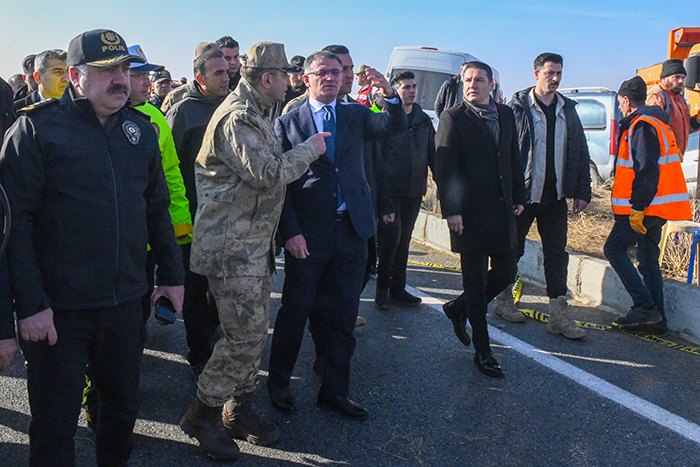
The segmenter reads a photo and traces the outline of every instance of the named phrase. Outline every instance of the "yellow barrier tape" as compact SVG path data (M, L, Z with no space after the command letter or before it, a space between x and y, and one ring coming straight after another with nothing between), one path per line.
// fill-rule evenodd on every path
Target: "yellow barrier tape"
M669 348L699 356L700 356L700 348L685 345L677 343L649 334L643 334L626 331L620 329L616 322L611 325L602 325L593 323L583 322L575 320L575 323L581 328L605 331L611 330L615 328L623 334L660 345ZM519 309L525 316L544 323L548 323L548 314L528 309ZM522 295L523 283L521 275L517 275L512 290L513 297L516 304L518 303ZM436 268L452 270L462 272L459 268L444 266L433 263L429 263L409 260L410 263Z
M444 269L459 272L461 273L461 269L456 267L446 266L433 263L422 262L413 260L408 260L408 263L414 264L431 267L433 268Z
M700 357L700 348L693 347L677 343L649 334L643 334L626 331L620 329L616 322L611 325L604 325L575 321L578 326L584 328L605 331L615 328L623 334L627 335L650 342L666 347L695 355ZM528 309L519 309L523 314L528 317L544 323L548 323L548 314Z

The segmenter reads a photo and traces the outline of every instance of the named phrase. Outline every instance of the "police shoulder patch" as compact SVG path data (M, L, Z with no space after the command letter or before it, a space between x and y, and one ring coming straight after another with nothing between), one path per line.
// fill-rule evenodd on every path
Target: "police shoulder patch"
M132 145L138 145L141 135L141 130L136 123L130 120L125 120L122 125L122 128L127 138Z

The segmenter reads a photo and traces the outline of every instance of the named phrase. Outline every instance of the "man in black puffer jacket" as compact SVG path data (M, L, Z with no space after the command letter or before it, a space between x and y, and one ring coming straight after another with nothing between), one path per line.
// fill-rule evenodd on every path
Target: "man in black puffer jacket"
M574 198L574 212L579 212L586 208L591 199L589 150L581 122L575 108L576 103L556 92L561 80L563 60L559 54L542 53L534 61L536 86L516 92L509 104L515 115L521 161L523 167L527 199L524 212L517 218L519 257L524 254L525 238L535 218L542 241L547 292L550 299L548 331L572 339L582 338L586 332L577 326L568 314L566 301L568 256L566 251L568 206L566 198ZM498 298L493 312L511 321L525 321L513 303L509 288Z
M414 72L404 71L394 77L391 84L398 92L404 107L408 122L408 128L404 131L381 141L381 150L382 156L378 162L376 182L379 186L377 192L389 194L380 197L377 210L379 219L378 227L379 259L375 305L380 309L388 308L389 299L403 305L416 306L421 303L421 299L412 295L405 290L406 282L406 271L411 234L421 206L422 197L426 192L427 184L428 166L433 167L435 151L435 131L430 118L415 102L417 91Z

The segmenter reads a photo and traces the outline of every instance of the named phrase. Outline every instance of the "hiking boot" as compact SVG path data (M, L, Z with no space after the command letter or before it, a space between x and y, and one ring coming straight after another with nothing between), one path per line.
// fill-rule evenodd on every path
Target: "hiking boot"
M404 289L400 291L390 293L390 299L395 302L401 305L414 307L418 306L422 303L422 299L411 294Z
M663 317L656 305L651 308L646 308L641 306L635 305L628 314L617 319L616 322L622 330L634 332L656 332L663 331L663 327L658 325L663 324Z
M521 313L515 304L512 293L512 285L510 285L495 297L492 309L493 312L507 321L520 323L525 321L526 319L522 312Z
M550 298L549 303L549 317L547 327L547 331L554 334L561 334L570 339L578 339L584 337L587 332L583 329L578 327L574 321L569 315L568 306L565 296L561 296L557 298Z
M234 460L238 458L239 454L239 449L236 443L226 432L222 419L222 407L210 407L201 402L197 397L181 419L180 426L184 433L198 440L203 450L212 458L218 460Z
M377 288L376 292L375 301L375 307L381 310L385 310L388 309L389 299L389 288Z
M280 433L275 426L262 420L253 411L251 407L255 397L253 393L247 393L236 396L225 403L223 407L223 425L227 433L233 438L243 439L253 444L265 446L272 444L280 438Z

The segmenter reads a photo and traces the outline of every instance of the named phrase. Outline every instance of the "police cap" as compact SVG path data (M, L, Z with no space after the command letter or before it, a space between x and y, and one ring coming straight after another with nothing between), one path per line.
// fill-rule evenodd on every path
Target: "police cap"
M99 29L94 30L85 32L74 38L70 43L67 54L67 64L69 67L84 64L101 67L111 67L127 60L142 63L146 61L137 55L133 55L129 54L128 47L123 38L113 30Z

